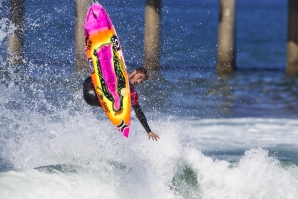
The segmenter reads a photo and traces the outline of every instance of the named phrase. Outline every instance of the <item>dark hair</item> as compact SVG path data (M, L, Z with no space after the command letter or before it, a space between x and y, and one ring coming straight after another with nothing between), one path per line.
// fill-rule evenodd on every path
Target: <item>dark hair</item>
M141 67L136 69L135 69L137 73L143 73L145 76L145 80L149 79L148 78L147 70L145 68Z

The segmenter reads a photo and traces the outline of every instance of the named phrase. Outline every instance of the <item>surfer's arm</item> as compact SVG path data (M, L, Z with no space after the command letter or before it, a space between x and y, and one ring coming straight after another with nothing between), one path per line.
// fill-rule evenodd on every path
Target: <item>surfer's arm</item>
M132 105L133 108L136 114L136 116L146 131L147 133L151 132L151 130L148 124L146 117L141 108L139 105Z
M132 105L133 108L135 112L138 119L146 131L149 137L149 139L152 138L152 140L156 140L157 142L157 139L160 139L158 135L152 132L151 131L151 130L147 122L147 121L146 117L141 108L139 105Z

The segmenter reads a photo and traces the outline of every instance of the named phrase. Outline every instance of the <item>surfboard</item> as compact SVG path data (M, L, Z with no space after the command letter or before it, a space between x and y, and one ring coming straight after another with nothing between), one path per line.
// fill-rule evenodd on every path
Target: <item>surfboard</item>
M128 137L130 128L130 117L131 111L129 81L123 54L119 39L112 22L105 9L99 3L93 3L90 7L87 12L84 27L85 31L86 53L88 62L88 66L94 87L98 98L105 113L114 126L126 137Z

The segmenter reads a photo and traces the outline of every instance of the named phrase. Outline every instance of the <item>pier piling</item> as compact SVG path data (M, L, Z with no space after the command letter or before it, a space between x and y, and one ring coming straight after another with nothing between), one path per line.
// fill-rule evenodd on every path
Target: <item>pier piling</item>
M298 74L298 1L296 0L289 0L288 3L288 31L287 50L287 59L286 74L290 76L297 76Z
M234 72L235 68L235 53L234 48L235 44L234 40L235 30L234 32L235 16L235 0L220 0L219 26L218 39L218 52L217 69L217 73L220 74L229 74Z
M22 64L23 52L23 45L24 25L24 8L25 0L10 0L9 11L9 20L14 24L15 28L14 32L8 36L8 48L7 61L8 65L17 65Z
M76 0L76 4L75 27L75 68L77 69L81 69L87 66L86 55L85 57L84 47L85 39L84 34L84 30L83 26L85 21L85 17L87 12L88 6L89 5L88 1L84 0Z
M145 25L144 46L144 52L143 67L150 70L158 70L159 68L160 46L160 29L161 7L161 0L146 0L145 15Z

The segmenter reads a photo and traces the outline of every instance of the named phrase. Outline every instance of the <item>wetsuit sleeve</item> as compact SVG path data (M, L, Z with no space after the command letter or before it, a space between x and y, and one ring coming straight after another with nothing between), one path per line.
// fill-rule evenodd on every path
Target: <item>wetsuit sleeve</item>
M133 108L136 114L136 116L148 134L148 132L151 132L151 130L147 122L147 121L146 117L138 103L137 105L133 104L132 104L132 108Z
M133 86L130 86L131 101L132 107L134 110L136 114L136 116L148 134L148 132L151 132L151 130L147 122L147 120L144 113L143 112L140 106L138 101L139 99L138 93L136 91Z

